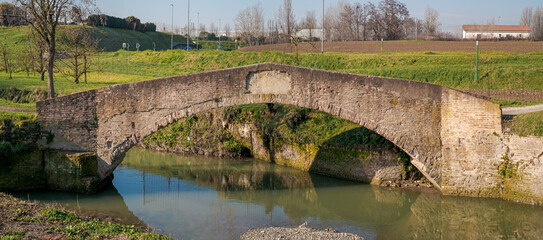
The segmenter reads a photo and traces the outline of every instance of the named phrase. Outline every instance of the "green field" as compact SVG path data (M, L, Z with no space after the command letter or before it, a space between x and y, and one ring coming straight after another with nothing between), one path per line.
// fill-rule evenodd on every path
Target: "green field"
M326 54L301 53L299 59L301 66L347 72L405 79L432 83L458 89L470 88L475 89L528 89L543 90L543 51L529 54L503 53L482 53L480 59L480 78L479 82L474 82L474 54L470 53L454 52L452 53L404 53L382 54L346 53L324 53ZM296 65L297 61L295 53L270 52L251 52L199 51L187 52L182 50L129 52L122 51L101 53L97 58L93 70L89 75L88 84L74 84L72 80L61 74L56 75L56 91L61 95L112 85L157 78L247 65L268 62ZM23 72L14 73L14 79L8 79L7 73L3 72L0 75L0 88L13 87L30 90L39 89L46 89L46 82L39 81L39 75L32 75L28 76Z

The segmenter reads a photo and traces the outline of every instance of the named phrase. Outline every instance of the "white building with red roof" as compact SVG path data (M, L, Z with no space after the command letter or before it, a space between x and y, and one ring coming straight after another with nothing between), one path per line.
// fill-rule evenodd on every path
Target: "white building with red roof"
M530 38L531 34L531 30L529 26L517 25L463 25L463 39L494 39L505 38L526 39Z

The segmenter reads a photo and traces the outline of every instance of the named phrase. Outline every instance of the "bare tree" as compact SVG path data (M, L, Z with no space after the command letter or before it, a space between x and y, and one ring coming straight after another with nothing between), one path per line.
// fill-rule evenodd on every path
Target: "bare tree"
M533 13L533 9L530 7L528 7L523 10L520 22L520 25L532 26Z
M353 20L355 36L355 40L365 40L368 17L368 12L366 6L365 6L360 3L356 3L352 5L353 11Z
M258 4L247 8L239 12L235 19L236 26L236 30L238 33L240 38L245 41L250 45L257 45L260 39L263 35L264 19L262 5Z
M277 21L280 27L282 32L280 32L288 37L289 37L293 35L296 23L295 18L295 17L292 6L292 0L283 0L283 5L281 5L278 11L277 16Z
M400 2L396 0L384 0L379 3L379 9L382 15L381 19L383 22L384 32L384 38L388 40L394 40L401 39L405 34L404 25L406 21L409 17L409 12L405 4Z
M230 37L231 35L231 28L229 24L227 24L224 26L224 30L226 37Z
M32 46L30 44L26 44L18 56L18 61L17 66L18 64L19 68L25 71L28 77L33 70L34 62L34 55Z
M62 39L62 43L66 48L66 54L68 57L65 62L66 67L65 72L66 75L74 79L74 83L79 84L81 76L84 76L85 85L87 82L87 73L89 72L91 59L95 52L98 46L98 41L93 39L85 27L76 27L67 29L65 34Z
M439 19L439 13L435 9L428 7L427 7L425 11L425 18L423 28L424 26L424 31L429 35L434 35L438 32L441 25L441 24L438 19Z
M532 20L532 38L535 40L543 40L543 6L538 6L534 12Z
M270 44L278 43L279 39L279 27L276 20L268 20L267 25L267 39Z
M350 4L345 1L340 1L338 5L339 5L339 18L338 29L340 36L341 40L354 40L353 27L354 23L353 18L354 13L353 9Z
M384 26L383 13L372 3L370 2L366 4L366 7L369 15L368 22L368 27L372 34L373 40L378 40L385 37L385 35L384 30L385 30Z
M10 47L9 47L5 37L4 36L4 41L1 41L0 44L0 54L2 57L3 61L4 69L6 73L9 73L9 79L12 79L13 66L12 53Z
M313 35L312 31L317 27L317 20L315 11L314 10L312 11L307 11L305 17L302 21L301 24L302 28L310 30L309 31L309 39L312 40L314 36Z
M200 24L199 29L200 34L202 32L207 32L207 29L205 24Z
M214 33L217 37L218 33L218 27L214 25L216 24L213 22L211 22L209 32L212 33Z
M28 21L32 28L37 34L38 37L42 40L47 49L46 53L47 57L48 89L49 88L48 98L55 98L54 83L54 68L56 52L56 46L57 28L60 19L64 14L68 10L75 5L88 7L94 4L94 0L15 0L29 15Z
M325 31L325 39L329 40L330 41L335 41L344 40L342 39L341 38L341 22L340 11L339 6L331 6L326 10L325 17L324 27Z
M30 35L29 36L29 40L31 48L31 52L30 50L31 56L32 68L33 72L41 74L40 75L40 80L43 81L45 80L46 66L47 58L46 60L45 54L46 50L45 45L42 41L42 39L36 36L36 32L32 31Z

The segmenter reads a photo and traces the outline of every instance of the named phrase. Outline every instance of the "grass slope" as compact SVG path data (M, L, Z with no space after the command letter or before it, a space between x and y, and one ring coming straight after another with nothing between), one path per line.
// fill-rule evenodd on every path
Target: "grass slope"
M136 51L136 43L141 44L140 51L153 50L153 43L155 43L155 50L160 51L170 49L171 45L171 35L163 32L141 32L123 29L118 29L103 27L87 27L90 33L93 38L99 40L99 48L109 52L116 51L122 48L122 43L130 43L130 51ZM29 36L31 35L30 27L26 26L18 26L14 27L0 27L0 39L5 42L8 43L15 52L21 50L30 44ZM200 41L199 44L205 49L217 49L217 41ZM174 44L182 43L186 43L186 37L174 33ZM234 49L234 42L230 41L223 41L221 42L223 49ZM59 26L59 33L63 34L67 28L72 28L78 26Z

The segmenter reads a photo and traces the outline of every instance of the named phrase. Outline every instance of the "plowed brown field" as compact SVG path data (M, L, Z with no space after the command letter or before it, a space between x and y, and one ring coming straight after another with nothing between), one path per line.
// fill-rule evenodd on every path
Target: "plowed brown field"
M384 52L425 52L429 51L436 52L457 52L455 51L471 52L475 52L475 41L386 41L384 43ZM500 42L484 41L480 41L480 51L489 52L501 52L524 53L539 51L543 51L543 42L517 41L504 41ZM377 53L381 52L381 43L376 41L359 41L355 42L325 42L325 52L345 52L350 53L354 52ZM239 50L243 51L273 51L294 52L294 46L290 44L286 43L285 44L263 45L260 46L246 47ZM312 52L316 53L321 52L321 42L315 42L313 43L300 43L298 47L300 52Z

